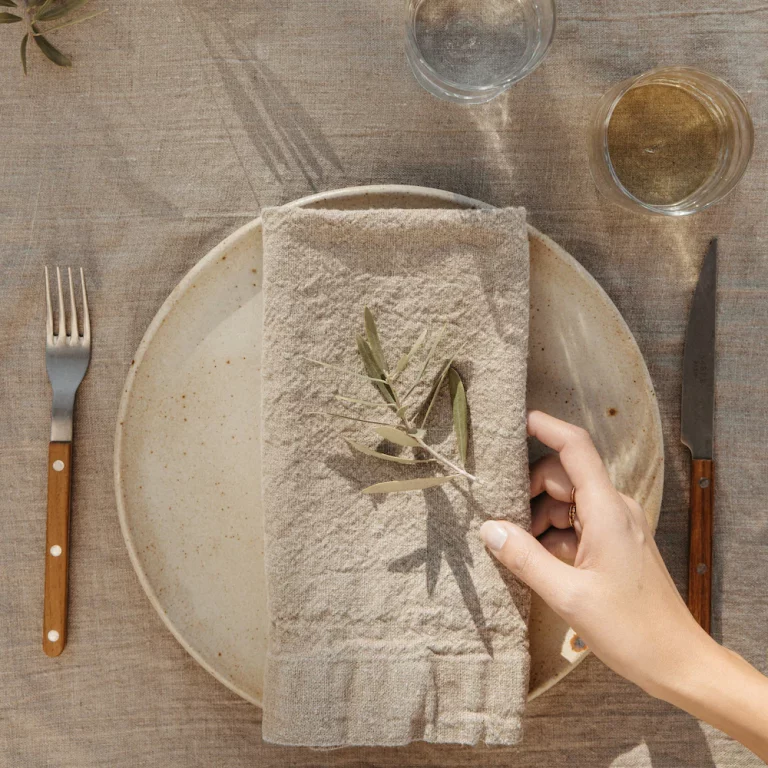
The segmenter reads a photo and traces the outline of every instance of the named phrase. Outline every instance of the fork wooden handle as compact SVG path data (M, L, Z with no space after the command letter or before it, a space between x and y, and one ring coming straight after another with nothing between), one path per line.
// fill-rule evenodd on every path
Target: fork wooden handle
M711 460L694 459L692 463L689 544L689 572L688 605L694 617L703 629L709 633L711 629L712 542L713 536L714 465Z
M69 530L71 499L72 442L50 442L48 456L48 493L44 600L43 649L48 656L54 657L61 654L66 644L67 634Z

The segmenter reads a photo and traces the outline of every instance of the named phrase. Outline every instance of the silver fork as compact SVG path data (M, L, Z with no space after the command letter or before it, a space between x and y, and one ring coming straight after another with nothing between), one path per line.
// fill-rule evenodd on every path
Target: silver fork
M72 270L68 269L70 308L69 334L67 333L66 312L62 288L61 270L57 267L58 321L55 334L48 268L45 267L47 312L46 327L46 365L53 392L52 417L48 459L48 494L43 635L43 650L49 656L59 656L66 645L69 543L69 526L71 499L73 416L76 393L89 365L91 350L91 331L84 276L80 268L83 310L83 332L80 336L72 275Z

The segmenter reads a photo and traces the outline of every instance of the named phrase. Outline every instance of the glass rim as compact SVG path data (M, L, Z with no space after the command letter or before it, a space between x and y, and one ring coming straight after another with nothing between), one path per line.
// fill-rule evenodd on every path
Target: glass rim
M545 42L536 47L533 56L528 59L525 66L518 70L515 74L509 75L485 85L479 86L473 86L456 82L445 77L438 72L420 55L418 57L419 65L429 72L440 86L444 86L476 95L484 94L509 87L531 73L542 63L554 41L557 24L557 8L554 0L543 0L552 7L552 23L550 32ZM411 24L411 14L409 10L405 22L407 38L413 51L420 52Z

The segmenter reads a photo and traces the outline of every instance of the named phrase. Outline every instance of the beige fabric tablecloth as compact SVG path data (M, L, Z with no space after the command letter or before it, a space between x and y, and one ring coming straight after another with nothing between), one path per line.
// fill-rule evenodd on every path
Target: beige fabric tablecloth
M462 108L435 100L416 85L403 58L402 0L316 0L120 3L93 0L93 8L111 6L108 14L56 34L59 45L75 59L72 71L59 70L30 49L30 75L21 76L18 25L0 27L2 77L0 163L0 425L0 764L1 768L361 766L669 767L756 766L760 761L723 736L637 690L592 658L528 709L522 746L496 750L419 745L396 750L366 749L321 753L262 744L259 710L238 699L199 667L169 634L149 604L129 563L114 507L111 467L114 423L124 375L149 320L178 280L209 248L265 207L318 190L377 181L439 186L499 205L525 205L532 224L565 246L603 284L636 335L657 388L666 439L667 480L658 542L678 586L685 585L688 458L678 439L682 333L699 263L710 235L721 235L716 458L718 466L715 634L765 672L768 631L768 510L766 446L768 442L768 153L766 148L768 5L757 0L641 0L635 4L603 0L561 0L557 40L543 66L509 93L485 107ZM588 174L584 129L592 104L612 82L665 62L699 65L727 78L745 97L757 126L756 154L746 179L723 205L682 222L632 216L599 200ZM58 660L46 659L40 649L49 392L44 369L42 265L81 263L89 273L96 347L79 402L69 646Z

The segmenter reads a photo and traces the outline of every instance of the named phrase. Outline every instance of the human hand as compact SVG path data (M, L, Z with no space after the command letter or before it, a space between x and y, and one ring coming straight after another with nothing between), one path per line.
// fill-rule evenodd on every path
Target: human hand
M528 433L557 452L538 461L531 470L532 533L506 521L485 521L480 532L487 546L502 563L543 598L573 628L604 663L654 696L661 697L733 736L768 763L768 680L738 655L716 643L694 620L666 569L640 505L615 489L587 431L535 410L528 415ZM572 491L578 510L571 529L569 511Z
M487 546L501 562L542 597L574 629L596 655L612 669L654 695L664 697L671 681L680 680L714 642L695 622L666 569L640 505L616 491L587 431L535 410L528 417L528 433L557 452L538 461L531 469L532 527L531 534L507 521L484 522L480 532ZM572 529L569 524L568 511L574 487L577 515Z

